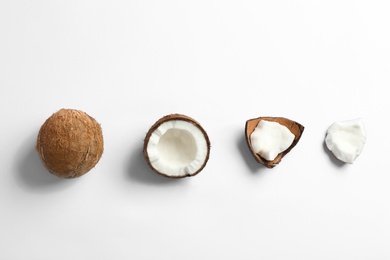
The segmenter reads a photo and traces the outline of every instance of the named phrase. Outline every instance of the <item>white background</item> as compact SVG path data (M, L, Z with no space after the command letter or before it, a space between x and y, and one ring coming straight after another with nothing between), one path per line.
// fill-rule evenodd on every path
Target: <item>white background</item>
M337 0L333 1L233 1L219 0L191 1L124 1L92 0L42 1L0 0L0 117L2 121L0 140L0 259L170 259L390 259L390 188L388 94L390 83L390 1ZM71 180L58 179L44 169L34 149L38 129L48 117L61 108L82 109L102 124L106 149L99 164L85 176ZM148 168L142 154L143 139L150 126L159 118L169 113L182 113L197 119L208 133L212 144L210 160L202 172L191 178L172 180L157 175ZM260 116L283 116L304 124L305 130L300 142L275 169L264 168L254 161L244 140L245 120ZM368 137L364 150L352 165L343 165L332 159L322 144L326 130L333 122L359 117L364 120Z

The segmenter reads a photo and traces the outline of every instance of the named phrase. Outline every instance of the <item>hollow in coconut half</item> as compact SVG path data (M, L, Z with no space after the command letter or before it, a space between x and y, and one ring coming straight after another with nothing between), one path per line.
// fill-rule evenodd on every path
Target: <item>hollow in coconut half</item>
M206 132L197 121L190 117L180 114L170 114L159 119L150 129L145 137L143 153L148 164L152 170L161 175L172 178L182 178L196 175L205 167L210 155L210 142Z

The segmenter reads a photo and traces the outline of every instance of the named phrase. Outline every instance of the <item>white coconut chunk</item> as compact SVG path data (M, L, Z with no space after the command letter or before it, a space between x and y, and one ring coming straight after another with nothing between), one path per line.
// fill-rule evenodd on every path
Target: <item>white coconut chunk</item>
M192 123L182 120L170 120L163 123L157 128L153 132L150 137L147 147L147 151L152 167L161 173L173 177L178 177L191 175L195 173L204 165L206 160L207 160L208 148L207 142L204 135L200 129Z
M334 123L328 128L325 140L326 145L331 152L340 160L347 163L353 163L357 156L359 156L362 151L367 137L363 122L361 118L351 120L336 122Z
M294 140L295 136L288 128L278 123L264 120L260 120L258 124L253 132L250 137L253 150L263 158L269 161L275 160L276 156L286 150L290 147Z

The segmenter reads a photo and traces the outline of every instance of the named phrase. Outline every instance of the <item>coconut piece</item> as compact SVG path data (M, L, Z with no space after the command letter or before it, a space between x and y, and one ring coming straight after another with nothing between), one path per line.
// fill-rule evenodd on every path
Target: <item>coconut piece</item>
M364 147L367 136L363 122L364 121L361 118L355 119L344 121L334 122L328 129L326 134L325 141L327 147L332 153L336 158L343 162L352 164L356 158L362 151Z
M172 114L163 117L156 122L150 129L145 137L143 153L148 164L152 170L161 175L172 178L182 178L196 175L205 167L209 158L210 150L210 142L207 134L198 122L188 116L180 114Z
M248 120L247 119L245 130L246 140L249 148L256 161L262 164L268 168L272 168L279 164L282 158L297 144L301 137L304 130L304 127L300 124L287 118L279 117L260 117Z
M278 154L286 150L292 143L295 137L288 128L276 122L261 120L258 124L253 132L250 137L253 150L263 158L269 161L274 160Z
M72 109L61 109L48 118L41 127L38 134L36 148L41 160L48 171L57 176L63 178L74 178L82 176L93 168L97 164L101 157L103 152L103 139L101 126L97 123L95 119L91 117L83 111Z

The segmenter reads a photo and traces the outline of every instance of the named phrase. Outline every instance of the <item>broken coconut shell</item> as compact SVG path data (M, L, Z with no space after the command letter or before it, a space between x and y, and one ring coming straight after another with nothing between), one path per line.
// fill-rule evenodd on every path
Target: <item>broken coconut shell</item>
M268 168L272 168L276 166L287 153L291 151L291 150L299 141L304 130L304 126L296 122L286 118L280 117L260 117L252 119L246 121L245 134L247 143L250 150L256 161L262 164ZM269 161L263 158L258 154L254 150L251 143L251 135L254 131L256 127L261 120L269 121L278 123L288 128L289 130L295 137L291 145L284 151L278 154L274 160Z
M156 121L151 127L147 133L144 142L143 153L147 163L154 172L160 175L171 178L183 178L197 175L205 167L210 155L210 141L206 132L198 122L191 117L181 114L171 114L163 117Z
M95 119L91 117L83 111L72 109L61 109L48 118L40 128L37 139L36 148L42 162L49 172L61 178L75 178L83 175L92 169L99 161L103 152L103 142L102 129Z

